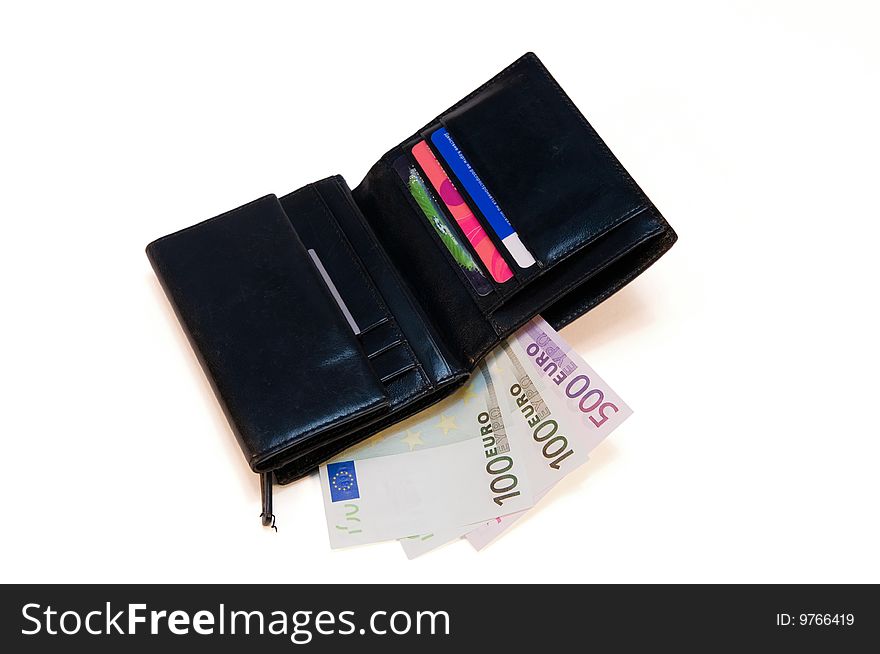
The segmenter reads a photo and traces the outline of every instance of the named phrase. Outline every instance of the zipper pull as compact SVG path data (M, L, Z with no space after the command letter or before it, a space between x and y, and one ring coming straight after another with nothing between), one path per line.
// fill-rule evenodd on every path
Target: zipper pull
M262 525L273 528L277 533L277 528L275 525L275 517L272 508L272 487L273 481L272 476L272 472L261 473L260 478L262 502L262 512L260 516L262 520Z

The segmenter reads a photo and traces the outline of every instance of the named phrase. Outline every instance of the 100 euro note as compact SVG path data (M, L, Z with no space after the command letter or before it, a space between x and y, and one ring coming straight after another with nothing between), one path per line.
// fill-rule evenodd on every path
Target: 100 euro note
M563 478L588 460L589 453L632 413L631 409L585 361L542 318L535 318L498 348L494 364L489 366L497 387L502 389L499 401L509 433L515 434L528 444L524 461L537 501ZM400 541L410 559L464 534L472 544L479 550L512 525L526 511L502 512L479 526L436 523L430 532Z
M331 546L335 548L398 538L429 531L433 525L479 524L499 514L524 510L534 503L532 487L523 461L528 443L506 432L495 384L485 361L464 387L442 402L346 451L320 467L319 473Z

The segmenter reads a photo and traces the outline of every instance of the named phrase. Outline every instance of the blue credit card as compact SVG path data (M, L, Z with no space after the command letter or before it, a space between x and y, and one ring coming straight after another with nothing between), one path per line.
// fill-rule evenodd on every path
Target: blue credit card
M466 190L497 236L516 262L522 268L528 268L536 263L535 259L522 243L518 235L484 184L445 128L441 128L432 133L430 138L435 148Z

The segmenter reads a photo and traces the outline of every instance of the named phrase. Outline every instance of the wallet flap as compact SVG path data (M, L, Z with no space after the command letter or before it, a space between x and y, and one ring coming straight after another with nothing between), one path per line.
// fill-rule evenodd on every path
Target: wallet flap
M676 239L672 229L534 54L528 53L387 153L353 193L396 267L457 356L472 366L502 339L545 310L556 328L566 324L624 285L664 253ZM456 257L461 245L492 253L469 266ZM488 290L471 283L470 268L480 268ZM490 274L499 258L510 272L500 277Z
M439 122L444 126L492 194L524 245L541 266L548 267L579 250L650 205L649 201L585 118L535 55L529 52L470 96L441 116ZM540 273L536 266L526 271L527 276Z
M258 472L271 469L313 438L324 436L387 405L387 395L346 318L297 235L276 196L271 195L156 241L147 246L148 256L214 388L251 468Z

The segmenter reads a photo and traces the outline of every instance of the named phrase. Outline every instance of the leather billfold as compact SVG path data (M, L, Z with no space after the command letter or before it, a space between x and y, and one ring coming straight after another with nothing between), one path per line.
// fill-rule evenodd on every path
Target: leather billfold
M280 198L270 195L150 243L147 255L213 387L251 469L263 476L263 524L271 523L271 483L286 484L306 474L340 451L448 396L466 381L478 362L500 342L538 313L557 330L610 296L656 261L677 240L674 232L534 54L528 53L384 155L352 192L340 175L323 179ZM483 268L487 288L477 291L457 257L396 168L412 159L412 147L423 140L429 149L513 276L500 284ZM495 208L501 213L534 263L519 265L507 240L492 229ZM445 160L432 137L438 131L448 135L462 161Z

